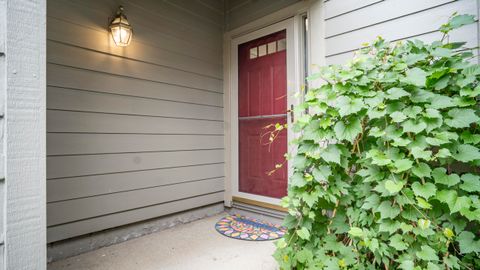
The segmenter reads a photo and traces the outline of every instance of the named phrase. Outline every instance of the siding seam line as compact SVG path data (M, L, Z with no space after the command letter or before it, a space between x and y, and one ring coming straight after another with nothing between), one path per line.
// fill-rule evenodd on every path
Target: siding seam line
M224 121L225 120L208 119L196 118L182 117L166 116L156 115L136 114L122 113L106 112L94 111L74 110L62 109L52 108L48 108L47 106L47 111L52 111L73 112L87 113L98 114L118 115L125 116L135 116L153 118L165 118L170 119L189 120L206 121L223 123Z
M204 133L206 134L194 133L132 133L112 132L79 132L59 131L47 131L47 134L86 134L113 135L145 135L158 136L165 135L186 136L192 136L190 135L199 136L224 136L224 134L212 134Z
M172 2L167 0L168 1L165 1L166 4L174 7L179 10L188 14L191 16L195 16L196 18L200 19L209 24L211 24L215 26L215 28L219 28L222 29L223 25L221 24L219 24L214 21L213 21L206 17L202 16L198 16L196 12L192 12L192 11L187 9ZM203 3L200 3L204 6L206 6L202 4ZM198 1L197 3L199 3Z
M132 154L153 153L159 153L180 152L188 152L201 151L220 150L224 150L225 148L221 147L223 148L216 148L194 149L187 149L165 150L158 150L146 151L116 152L92 153L72 154L53 154L51 155L47 154L47 157L55 157L86 156L105 155L126 154Z
M439 30L434 30L432 31L424 32L416 35L408 36L392 40L386 40L390 42L395 42L407 39L418 37L424 35L431 34L437 32L439 32ZM355 52L359 50L367 48L368 46L364 47L358 47L358 48L346 51L328 55L325 56L326 58L336 56L347 53L354 52ZM479 20L474 21L478 24Z
M62 179L66 179L84 177L95 176L108 175L124 173L137 172L150 171L168 169L184 168L188 167L192 167L209 165L213 165L224 164L224 162L213 162L211 163L205 163L186 165L180 166L160 167L146 169L132 170L124 171L120 171L101 173L89 174L83 175L67 176L48 178L48 176L46 180L49 181Z
M386 0L381 0L377 2L373 2L373 3L350 10L347 11L330 17L326 18L325 21L327 21L331 19L345 15L362 9L365 8L378 4L385 1Z
M217 191L216 191L198 195L188 197L169 201L164 202L155 204L147 205L130 209L100 215L87 218L80 219L73 221L62 223L52 225L48 225L47 228L52 228L70 224L82 221L90 220L91 219L104 217L115 214L138 210L149 207L156 206L169 203L176 202L192 198L194 198L211 195L221 193L225 191L226 190L222 189ZM223 199L219 200L223 202Z
M77 200L81 199L85 199L107 195L114 194L126 193L127 192L145 190L162 187L179 185L189 183L200 182L208 180L221 179L225 177L223 176L219 176L217 177L212 177L200 179L196 179L190 180L174 183L165 184L150 186L149 187L137 188L126 190L103 193L92 195L78 197L53 201L47 201L47 205L49 204L58 203Z
M434 6L413 12L400 16L387 19L383 21L371 24L361 27L353 29L343 32L325 37L325 39L328 39L342 35L350 33L367 28L377 25L381 25L381 24L399 19L427 11L440 7L451 4L455 2L458 2L458 0L454 0L438 5Z
M204 32L204 31L195 27L195 28L190 25L180 21L173 19L170 17L166 17L163 15L158 15L156 12L142 6L136 3L134 2L136 1L131 1L132 6L135 6L140 9L143 10L148 13L156 15L176 24L184 26L186 28L197 32L200 31ZM220 27L216 29L215 30L215 31L219 30L220 33L224 30ZM209 33L208 35L210 36L211 34ZM205 34L207 33L203 33L201 34Z
M80 70L88 71L101 74L106 74L111 76L115 76L125 78L144 81L169 85L185 88L196 90L209 92L221 94L223 95L223 92L221 92L213 90L206 89L193 87L190 86L171 83L161 81L157 81L149 79L141 78L132 76L124 75L113 73L97 70L85 68L74 66L64 64L48 61L47 60L47 64L50 64ZM221 89L223 90L222 86Z
M219 14L223 16L224 15L224 11L220 9L218 9L201 0L196 1L204 6L210 9L218 14Z
M224 106L213 105L207 104L198 103L183 101L181 101L166 99L151 97L133 95L110 92L106 92L94 90L71 87L61 86L47 83L47 87L51 87L59 89L65 89L79 91L92 93L109 95L113 95L125 97L130 97L144 99L151 100L164 101L178 103L195 105L211 107L220 108L224 108ZM215 92L219 95L220 93Z
M241 3L234 6L229 6L227 10L226 9L226 13L231 13L237 9L241 8L241 7L246 5L252 2L252 0L246 0Z

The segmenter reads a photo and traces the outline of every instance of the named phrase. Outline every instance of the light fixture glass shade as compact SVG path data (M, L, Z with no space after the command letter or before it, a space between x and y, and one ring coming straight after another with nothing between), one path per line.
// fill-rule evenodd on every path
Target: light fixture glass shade
M115 18L112 20L109 27L114 41L117 46L126 46L130 44L132 38L133 32L132 28L123 12L123 7L120 6Z

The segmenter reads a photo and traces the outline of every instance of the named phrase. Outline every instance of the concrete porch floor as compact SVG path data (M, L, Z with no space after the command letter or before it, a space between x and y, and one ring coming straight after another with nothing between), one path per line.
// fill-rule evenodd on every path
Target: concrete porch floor
M214 225L225 213L189 223L176 226L172 228L83 254L60 261L55 262L48 265L48 270L173 270L201 270L205 269L212 270L237 269L260 270L271 270L278 269L272 255L275 249L273 241L261 242L254 242L231 239L223 236L216 232Z

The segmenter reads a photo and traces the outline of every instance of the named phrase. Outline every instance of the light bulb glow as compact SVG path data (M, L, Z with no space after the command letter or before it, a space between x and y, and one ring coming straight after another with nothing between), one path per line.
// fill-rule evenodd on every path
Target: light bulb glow
M123 27L118 26L116 27L112 27L111 30L112 36L114 41L117 46L126 46L130 44L132 33L131 34L131 29L126 29Z

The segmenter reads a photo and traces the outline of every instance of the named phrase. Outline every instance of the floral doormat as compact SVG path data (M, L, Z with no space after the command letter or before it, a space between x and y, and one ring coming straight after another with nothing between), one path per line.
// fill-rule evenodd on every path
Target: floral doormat
M228 237L238 239L252 241L262 241L273 240L278 239L284 236L286 229L284 227L270 223L255 219L243 216L237 215L230 215L223 218L216 223L215 228L219 233Z

